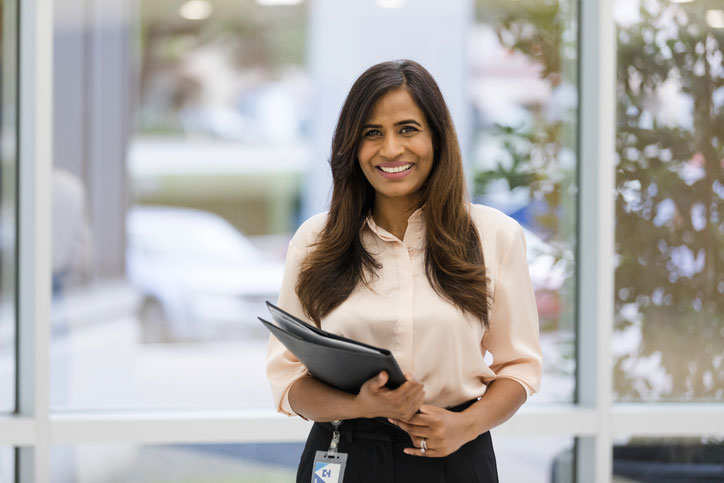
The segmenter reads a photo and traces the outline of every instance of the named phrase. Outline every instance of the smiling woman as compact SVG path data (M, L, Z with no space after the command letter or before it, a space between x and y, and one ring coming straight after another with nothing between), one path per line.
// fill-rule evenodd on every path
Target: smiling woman
M348 457L345 481L417 482L434 481L497 481L497 469L489 430L507 420L539 386L541 367L537 312L526 259L525 242L520 225L499 211L467 202L461 155L452 121L438 86L428 71L414 61L404 60L373 65L356 80L343 106L333 140L331 164L334 183L330 211L305 221L290 242L278 306L333 333L390 350L405 374L406 382L394 390L387 388L388 373L375 374L353 395L319 381L275 338L271 337L266 368L279 412L315 420L298 468L297 481L308 481L322 462L317 456L335 440ZM495 361L489 365L485 357L489 351Z
M366 71L353 85L342 109L332 144L331 168L334 185L328 221L319 242L320 249L313 252L305 262L298 285L298 291L307 315L317 321L349 297L364 272L374 273L380 264L361 243L357 233L365 224L371 212L375 224L402 241L409 218L421 206L428 205L421 215L425 220L427 245L424 266L434 287L457 306L474 314L487 325L488 288L483 255L477 230L466 208L466 188L459 145L451 117L437 83L423 67L411 60L377 64ZM418 168L410 168L410 177L405 176L392 182L375 168L365 169L369 157L374 166L401 160L418 164ZM411 141L403 144L395 141L403 129L390 131L388 127L414 119L420 126L420 134L408 135ZM369 136L382 136L382 150L377 151ZM376 115L387 129L370 128ZM454 250L449 244L454 240Z
M434 151L433 138L425 116L406 89L396 89L386 94L377 102L368 121L365 125L358 152L360 166L366 178L376 191L376 204L405 204L408 211L419 203L420 189L432 170ZM393 229L392 233L401 239L404 233Z

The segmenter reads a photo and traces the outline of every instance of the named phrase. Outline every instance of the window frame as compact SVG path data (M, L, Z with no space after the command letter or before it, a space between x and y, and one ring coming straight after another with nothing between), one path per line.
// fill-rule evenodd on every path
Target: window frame
M97 443L231 443L304 441L310 423L266 411L156 411L56 412L49 409L49 363L51 291L51 192L53 0L23 0L19 12L19 135L17 329L17 412L10 415L0 415L0 444L17 447L16 481L48 483L51 445ZM612 481L612 443L614 435L655 436L685 436L720 435L724 424L724 405L712 403L659 404L655 403L621 404L612 403L612 367L610 345L613 323L615 71L616 52L613 0L580 0L579 16L579 171L577 337L577 387L576 402L525 406L509 421L494 430L496 436L529 436L564 435L576 438L576 480L603 483Z

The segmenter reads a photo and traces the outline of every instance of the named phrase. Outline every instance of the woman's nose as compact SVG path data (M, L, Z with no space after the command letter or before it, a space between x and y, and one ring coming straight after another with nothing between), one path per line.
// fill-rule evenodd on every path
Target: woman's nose
M401 143L397 136L392 135L390 136L386 136L384 140L380 154L384 157L389 158L396 158L404 152L404 148Z

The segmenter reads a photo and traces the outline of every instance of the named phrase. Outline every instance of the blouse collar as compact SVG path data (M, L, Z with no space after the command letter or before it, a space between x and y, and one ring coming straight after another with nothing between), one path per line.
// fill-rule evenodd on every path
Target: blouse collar
M408 219L408 225L402 241L382 227L376 224L370 211L365 221L365 225L376 235L383 240L391 242L401 242L406 245L409 249L423 249L423 244L425 231L422 213L424 207L420 207L411 214Z

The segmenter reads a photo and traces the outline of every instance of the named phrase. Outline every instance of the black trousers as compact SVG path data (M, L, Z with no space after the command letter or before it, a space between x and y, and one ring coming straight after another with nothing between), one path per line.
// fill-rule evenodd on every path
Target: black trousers
M339 428L341 436L338 452L348 453L347 465L344 476L344 483L447 483L455 482L470 483L498 483L496 462L490 433L486 432L475 439L465 444L454 453L442 458L420 457L405 454L402 449L413 446L408 434L396 426L384 423L376 419L345 420ZM333 428L330 423L315 423L310 431L299 465L296 479L297 483L311 483L313 462L317 450L328 451L332 436ZM460 412L465 409L475 401L471 401L449 410Z

